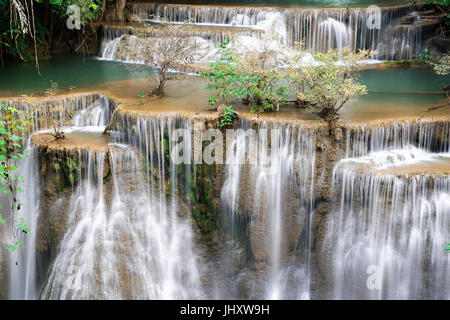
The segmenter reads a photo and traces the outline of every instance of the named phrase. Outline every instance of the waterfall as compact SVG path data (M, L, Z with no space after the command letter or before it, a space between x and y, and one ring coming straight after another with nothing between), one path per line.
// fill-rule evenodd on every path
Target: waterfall
M134 132L117 136L117 142L110 145L109 159L112 174L110 190L106 191L107 183L103 180L107 155L103 153L90 153L84 161L88 161L89 165L85 181L77 187L70 201L68 229L61 243L58 254L52 266L42 297L54 299L195 299L203 297L200 280L198 257L193 248L193 235L187 214L177 199L177 178L175 165L169 161L167 155L171 154L173 146L169 139L178 124L189 130L191 124L177 122L170 118L166 119L155 118L137 121ZM187 136L186 140L190 143L191 139ZM106 196L110 191L111 197Z
M380 151L388 149L401 149L412 145L427 151L438 152L450 152L450 125L448 121L438 121L421 120L417 121L398 121L391 123L384 123L369 125L365 124L352 126L345 131L345 157L358 157L363 156L372 151Z
M41 182L37 148L31 145L29 138L24 150L28 150L28 156L19 163L18 176L22 176L24 180L23 192L17 195L18 199L24 204L19 212L33 232L29 235L20 237L23 244L16 252L9 253L8 295L12 299L38 299L40 294L40 289L37 277L38 270L36 248L40 212ZM75 95L61 98L27 99L12 99L1 101L7 105L12 106L20 110L38 106L32 120L34 130L42 129L48 127L44 120L40 118L39 108L43 108L48 103L55 105L62 111L59 116L62 124L71 121L76 128L91 126L106 126L109 122L115 105L106 96L99 94L91 95ZM74 113L73 120L68 115L68 110ZM12 242L13 237L10 233L7 240Z
M221 195L221 201L232 215L249 217L250 246L257 265L261 263L266 275L260 285L264 293L263 298L273 299L294 298L310 299L310 265L309 246L311 242L310 224L312 219L315 152L314 130L287 124L271 125L269 129L267 122L261 122L258 126L258 132L252 131L250 123L243 121L240 126L241 130L236 133L228 151L225 179ZM306 242L302 248L296 248L301 234L306 234ZM295 250L301 254L306 254L305 260L299 263L294 255Z
M0 103L13 107L19 110L23 110L30 109L34 111L31 120L33 124L32 131L38 131L44 129L49 128L49 124L46 123L46 119L42 118L45 106L49 104L53 106L52 110L57 110L57 117L61 126L71 125L76 127L93 126L101 126L105 127L110 121L112 113L116 107L115 103L102 94L75 94L62 97L24 98L1 99Z
M46 158L66 160L50 153L40 153L39 147L28 146L31 155L20 163L19 173L24 176L25 186L20 198L24 204L21 212L31 226L32 234L23 238L25 247L8 256L8 297L22 299L203 299L207 298L294 299L450 299L450 258L444 250L450 238L450 179L448 173L450 161L450 129L448 120L421 120L363 124L343 123L337 130L338 142L328 143L326 125L305 121L251 119L241 118L236 129L226 140L226 161L224 165L195 164L191 156L196 142L194 121L200 121L203 129L212 127L210 117L169 114L132 114L118 109L111 122L111 139L103 146L89 146L79 149L59 149L74 159L76 177L58 193L48 196L53 169L43 168ZM99 95L74 96L65 104L78 110L71 120L77 131L83 126L105 126L109 121L115 103ZM206 200L195 196L206 191L199 185L199 179L210 185L208 200L219 205L205 208L232 224L232 232L211 240L219 248L231 252L207 253L195 206ZM53 228L53 216L61 217L60 237L52 242L42 235L44 225ZM183 155L188 161L181 164L172 161L180 145L184 146ZM23 100L11 100L17 108L27 107ZM215 232L222 226L218 219L213 221ZM56 104L56 98L41 101ZM205 170L212 179L206 182ZM41 241L51 243L41 248ZM240 288L248 285L247 293Z
M105 157L105 153L89 154L87 180L79 186L72 196L69 213L68 229L61 243L58 255L53 264L48 281L43 291L42 298L59 299L184 299L201 297L199 286L199 276L192 247L192 235L188 224L178 221L176 202L165 201L164 197L149 186L142 167L143 162L133 148L122 145L113 145L111 149L112 191L110 203L103 189L104 181L103 177Z
M336 48L349 47L353 50L364 49L377 50L377 59L410 59L421 50L421 24L402 25L400 20L412 10L409 6L385 7L381 8L381 29L369 29L367 23L369 16L365 8L311 8L242 7L191 5L176 5L152 3L131 3L133 14L137 20L154 22L163 19L173 23L189 22L200 25L208 25L212 27L226 26L230 28L243 27L248 28L261 29L273 35L278 35L281 42L287 45L302 42L309 51L325 51L330 48ZM260 36L256 33L251 36L256 39ZM111 37L106 33L104 37ZM106 57L103 51L102 57Z
M450 236L450 177L436 173L414 174L406 174L398 170L419 163L418 167L426 171L426 166L447 159L447 169L450 162L450 153L431 154L415 147L373 152L363 157L345 159L338 162L333 173L333 184L334 202L322 251L328 252L330 256L330 277L332 288L328 298L339 299L450 299L450 258L444 250ZM387 172L379 171L388 168Z
M38 225L41 187L39 169L36 148L32 147L28 143L25 150L29 150L28 155L19 165L17 176L23 176L24 183L21 187L23 191L16 195L19 201L23 203L19 212L20 216L24 218L26 223L31 226L31 234L25 235L19 232L17 240L10 231L7 242L12 243L16 241L21 241L23 245L14 251L9 253L9 273L8 277L9 283L9 299L36 299L39 294L37 284L36 271L37 267L36 260L36 249L37 225Z

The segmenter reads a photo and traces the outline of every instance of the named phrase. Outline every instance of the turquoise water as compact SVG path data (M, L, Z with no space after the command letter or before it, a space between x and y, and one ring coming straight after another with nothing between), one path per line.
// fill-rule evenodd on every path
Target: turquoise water
M420 92L437 92L441 90L444 85L450 83L450 76L439 76L435 74L431 68L391 68L387 69L374 69L362 71L359 81L367 86L369 91L394 92L409 92L413 91Z
M392 68L388 69L372 69L362 71L359 81L367 86L369 91L367 95L353 98L346 107L344 113L348 113L349 118L355 115L361 116L361 107L367 117L379 117L387 110L395 109L403 114L422 110L426 107L441 104L445 99L444 95L438 94L443 85L450 83L450 77L438 76L429 68L416 68L412 69L404 68ZM45 90L50 87L50 80L56 81L61 89L66 89L72 86L81 89L93 88L97 85L107 82L140 78L148 75L142 66L129 65L116 62L104 61L91 57L84 60L80 57L73 57L64 59L49 61L40 62L41 75L38 74L34 64L12 64L0 70L0 96L28 94L43 94ZM199 78L199 81L185 80L175 85L173 89L168 89L168 96L174 98L169 104L178 103L189 105L207 108L207 97L210 93L205 90L204 94L199 94L196 89L201 90L202 82Z
M89 57L85 59L79 56L47 61L43 61L39 62L41 75L39 75L35 66L33 63L24 63L10 64L2 69L0 66L0 91L23 94L36 93L41 93L50 87L50 80L58 83L59 88L63 89L67 89L72 86L78 88L88 88L104 82L133 79L145 77L147 74L142 66L126 65L121 63L99 60L93 57ZM136 73L133 69L136 69Z
M103 61L93 57L86 58L84 61L82 57L72 57L56 60L39 62L41 75L38 74L34 64L11 64L4 68L0 68L0 91L13 92L17 94L36 93L45 91L50 85L50 80L56 81L61 89L66 89L72 86L79 88L88 88L102 83L114 81L141 78L148 75L143 66L129 65L117 62ZM367 86L369 91L384 92L409 92L413 91L438 92L444 84L450 83L450 76L437 76L430 68L391 68L389 69L372 69L362 71L359 81Z
M184 0L154 1L148 0L150 1L135 1L138 2L155 2L175 4L187 4L210 5L223 5L246 6L271 6L294 7L345 7L350 6L355 7L359 6L380 5L393 5L409 3L411 1L399 0Z

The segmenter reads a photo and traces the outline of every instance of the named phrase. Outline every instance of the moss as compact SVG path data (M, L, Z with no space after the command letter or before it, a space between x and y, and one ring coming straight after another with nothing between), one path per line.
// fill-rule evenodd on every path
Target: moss
M383 63L384 66L389 67L402 67L400 68L407 67L413 67L424 66L426 63L420 60L398 60L394 61L387 61Z
M53 170L58 171L60 170L60 166L58 162L54 161L52 164L52 166Z

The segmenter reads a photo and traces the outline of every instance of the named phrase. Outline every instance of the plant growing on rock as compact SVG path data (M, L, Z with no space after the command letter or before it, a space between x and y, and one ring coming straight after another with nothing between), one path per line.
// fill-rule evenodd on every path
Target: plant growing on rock
M291 82L296 86L297 92L297 104L313 109L324 120L328 122L331 131L334 132L335 123L339 118L339 112L351 97L368 93L365 85L358 84L357 80L359 76L359 66L362 61L374 55L374 52L370 52L365 50L355 54L348 49L344 49L339 51L333 50L323 53L313 53L316 62L312 64L295 63L287 69Z
M237 112L236 112L234 107L230 106L224 106L220 113L219 126L221 128L230 127L233 125L233 121L236 117L237 119Z
M165 93L165 89L168 82L177 79L173 71L187 68L194 60L196 54L197 42L191 35L191 27L185 24L179 25L168 25L161 29L149 27L142 29L133 31L136 37L136 42L131 42L127 44L125 49L133 59L152 66L156 72L152 72L150 78L155 83L155 88L151 91L150 96L163 96Z
M14 242L6 246L7 250L14 251L22 244L17 239L18 233L21 232L27 234L31 233L30 229L24 218L20 216L19 212L22 204L17 198L16 193L22 191L19 184L23 182L23 176L16 177L14 173L18 168L17 164L20 159L25 157L24 153L20 152L24 138L16 135L15 133L25 130L17 124L17 109L0 104L0 192L11 196L11 205L8 209L9 218L14 228ZM0 225L6 224L6 216L2 215L3 209L0 204Z

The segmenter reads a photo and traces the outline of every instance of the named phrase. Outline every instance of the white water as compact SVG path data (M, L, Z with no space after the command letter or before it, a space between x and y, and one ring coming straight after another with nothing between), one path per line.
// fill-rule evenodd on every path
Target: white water
M377 59L411 59L413 55L421 50L421 29L420 25L405 27L398 25L398 18L407 15L409 10L407 6L396 8L384 8L381 12L381 29L371 29L367 27L368 15L365 8L317 8L311 9L255 8L211 6L148 4L138 3L132 5L134 16L141 20L158 20L162 18L170 22L178 23L188 21L195 24L235 28L239 26L248 28L261 29L272 35L278 35L280 43L291 45L297 42L302 42L307 50L318 51L324 51L330 48L339 48L348 47L354 50L363 49L377 50ZM110 35L105 34L105 39L110 39ZM259 35L255 34L251 36L257 39Z
M61 244L58 255L51 269L49 279L44 289L42 297L52 299L191 299L201 298L199 274L196 263L196 257L192 248L192 235L189 224L179 221L178 210L175 202L166 201L165 197L147 184L147 178L142 172L143 161L132 148L122 145L113 145L109 152L112 165L112 191L110 203L107 195L110 191L103 190L103 168L106 154L89 154L88 159L89 164L87 180L80 184L72 197L69 211L68 230ZM95 165L97 170L92 170Z
M333 175L333 207L327 228L326 238L322 250L329 254L330 278L333 287L328 297L334 299L450 299L450 256L444 251L450 236L450 180L448 176L436 174L401 176L374 173L369 170L361 171L355 169L354 164L373 164L376 168L401 167L415 161L430 160L438 157L415 148L401 150L381 151L370 153L362 158L353 158L341 160L335 167ZM375 281L370 281L370 275L374 272ZM450 154L441 154L447 158Z
M35 250L18 250L18 266L10 259L10 297L21 298L79 299L199 299L211 297L206 291L203 279L204 265L193 239L194 233L190 210L174 194L180 185L189 193L189 179L180 179L176 166L165 158L173 150L173 143L168 138L176 128L192 129L191 121L174 116L157 116L147 119L125 119L117 125L121 133L108 152L80 152L80 158L87 168L80 176L69 200L67 229L42 290L36 280L38 269ZM325 272L332 287L326 294L326 298L395 299L404 298L449 299L449 257L444 250L450 236L450 182L448 176L436 173L423 175L397 175L381 174L376 170L401 168L423 162L432 163L448 156L449 123L413 122L399 122L391 125L363 126L344 132L347 149L342 151L347 157L339 161L333 171L332 210L328 215L326 238L321 250L333 268ZM247 274L252 277L255 298L280 299L306 299L323 298L314 291L316 267L312 247L315 191L321 186L315 166L320 160L316 153L317 131L290 123L268 123L261 121L258 129L270 129L269 133L279 132L278 136L259 135L252 151L246 143L244 132L238 134L229 148L237 158L253 155L254 162L247 165L231 164L226 166L221 200L231 217L248 216L248 235L259 272L253 273L247 269L230 277L235 283ZM34 205L22 210L32 227L39 218L39 170L34 150L21 171L33 188L25 188L23 203ZM107 111L95 103L86 106L92 114L78 117L79 125L106 124ZM381 290L367 288L367 269L375 265L381 273ZM25 248L36 248L35 229L32 236L26 238ZM239 297L230 292L220 292L226 299ZM247 130L251 126L243 120L238 127ZM112 173L109 178L104 173L110 164ZM191 150L192 138L189 134L187 150ZM186 164L185 171L196 169Z
M288 126L272 126L266 135L261 129L268 130L267 124L263 122L260 126L260 132L256 133L252 143L249 126L242 122L242 126L245 130L236 135L228 151L230 156L241 160L226 166L225 181L221 195L221 200L230 211L232 215L250 215L250 236L256 260L267 262L267 267L264 271L264 279L260 279L260 286L264 293L262 298L273 299L310 299L310 291L309 255L307 252L306 263L299 265L289 255L289 246L286 234L290 232L295 233L294 237L299 237L301 230L310 228L309 222L313 215L311 203L312 199L315 153L315 144L312 131L298 129ZM306 202L306 206L295 206L296 197L302 202ZM242 165L244 158L249 165ZM310 243L308 239L305 251ZM296 180L295 174L299 175Z
M9 288L8 292L11 299L39 299L40 289L37 279L37 268L36 241L40 212L41 177L36 147L31 146L29 139L24 149L28 151L28 156L20 162L17 176L22 176L25 182L22 193L18 193L17 197L25 205L21 205L20 215L30 227L32 231L31 235L25 236L19 233L19 238L15 239L11 230L7 242L21 241L24 245L9 255ZM8 104L20 110L27 108L36 103L42 105L49 103L59 105L63 111L72 108L75 115L72 121L73 125L79 128L86 128L92 126L103 129L109 121L114 106L104 95L76 95L71 97L46 99L35 102L29 100L9 100ZM40 113L36 113L33 122L36 130L47 127L39 119ZM61 123L66 123L66 114L62 113L60 117ZM75 130L73 128L69 128L66 132Z
M37 285L36 272L37 268L36 261L36 248L37 228L40 210L39 211L41 189L39 163L38 165L36 147L30 147L28 142L25 149L28 150L28 157L20 163L17 176L24 176L24 184L20 186L24 191L17 194L17 199L23 203L19 212L20 216L24 218L26 223L30 226L31 234L25 235L19 232L16 238L13 234L15 230L10 230L8 237L8 242L12 244L17 241L21 241L22 245L13 252L9 252L9 299L36 299L39 294Z

